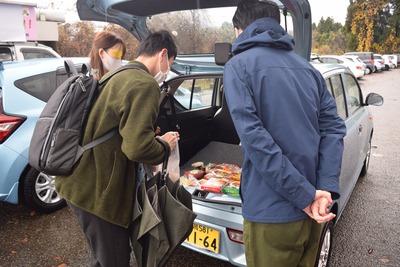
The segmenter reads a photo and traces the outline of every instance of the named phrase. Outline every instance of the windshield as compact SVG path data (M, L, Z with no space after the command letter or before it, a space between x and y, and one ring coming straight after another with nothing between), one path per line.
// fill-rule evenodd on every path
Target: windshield
M218 42L227 42L232 43L235 39L235 34L232 22L232 18L236 10L236 7L224 7L222 8L213 8L197 10L179 11L156 15L147 18L147 24L149 29L153 31L163 29L170 31L176 37L176 41L178 48L178 54L196 54L213 53L214 44ZM287 32L293 36L293 29L291 20L289 15L286 23L283 15L281 12L281 24L284 29L287 23Z

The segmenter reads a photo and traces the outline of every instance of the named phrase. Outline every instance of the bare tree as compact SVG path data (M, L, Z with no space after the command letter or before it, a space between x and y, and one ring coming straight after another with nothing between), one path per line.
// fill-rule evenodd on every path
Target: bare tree
M86 57L89 53L92 46L93 39L95 34L94 27L92 22L81 21L71 24L67 23L65 24L59 25L59 40L57 43L57 50L60 55L66 57Z

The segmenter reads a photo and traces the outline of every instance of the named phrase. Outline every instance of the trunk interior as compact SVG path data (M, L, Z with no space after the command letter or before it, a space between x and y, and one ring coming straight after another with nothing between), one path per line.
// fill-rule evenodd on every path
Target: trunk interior
M226 170L230 170L235 169L235 189L235 194L226 193L227 191L222 190L218 192L208 189L198 184L185 184L195 199L201 200L214 203L240 205L241 201L238 195L239 189L241 168L243 160L242 148L234 126L222 92L222 88L213 91L220 93L221 104L198 109L186 110L179 110L179 104L172 95L166 94L163 99L168 98L167 100L161 101L160 114L156 124L165 132L169 130L179 131L181 138L179 143L180 157L180 176L186 176L188 171L194 170L192 164L202 162L206 175L209 164L215 164L219 168ZM221 180L227 182L222 187L233 187L231 176L218 176L217 181ZM201 184L204 180L211 181L204 178L198 180Z

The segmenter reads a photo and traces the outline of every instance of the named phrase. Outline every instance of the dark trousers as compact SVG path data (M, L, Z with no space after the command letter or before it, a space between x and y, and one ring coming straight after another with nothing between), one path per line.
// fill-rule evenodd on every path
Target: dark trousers
M128 267L129 265L131 249L129 235L129 229L108 222L67 202L69 206L75 215L84 234L91 251L90 267Z

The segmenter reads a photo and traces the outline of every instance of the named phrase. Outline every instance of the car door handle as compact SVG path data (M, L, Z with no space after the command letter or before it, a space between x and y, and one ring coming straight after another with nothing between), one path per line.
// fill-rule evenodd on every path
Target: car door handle
M205 117L205 120L208 121L212 121L214 117L211 115L209 115Z
M362 125L360 125L358 129L358 133L361 133L362 131Z

